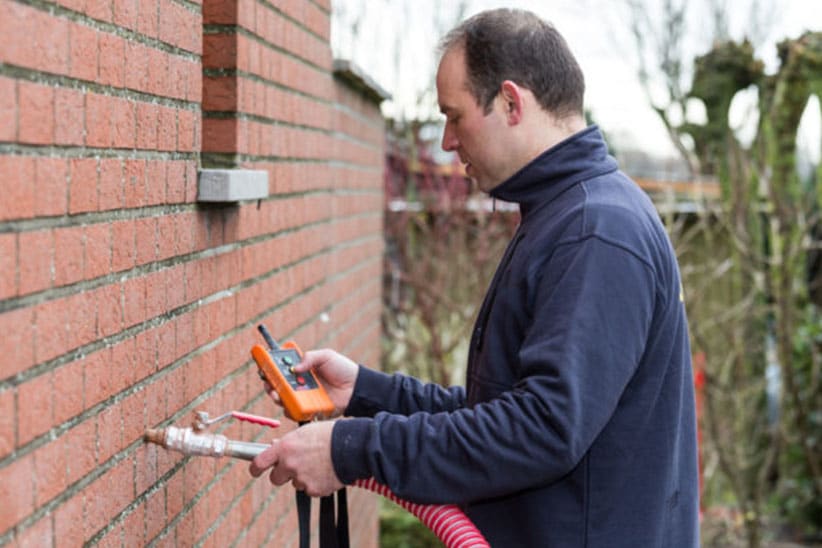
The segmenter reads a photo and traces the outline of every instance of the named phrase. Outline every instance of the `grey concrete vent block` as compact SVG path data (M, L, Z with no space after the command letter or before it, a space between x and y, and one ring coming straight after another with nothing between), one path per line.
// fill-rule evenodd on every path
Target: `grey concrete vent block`
M256 170L230 169L203 169L199 171L197 202L237 202L245 200L254 200L268 197L268 171Z

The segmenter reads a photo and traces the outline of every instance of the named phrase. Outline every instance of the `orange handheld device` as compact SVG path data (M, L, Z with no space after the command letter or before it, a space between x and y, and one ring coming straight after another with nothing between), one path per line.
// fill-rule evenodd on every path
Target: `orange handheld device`
M251 353L259 369L260 376L266 380L276 391L289 416L300 423L331 415L334 410L334 405L324 388L312 371L301 373L295 373L292 368L302 360L302 353L294 341L287 341L281 346L272 338L265 326L259 324L258 329L269 346L270 351L258 344L252 347Z

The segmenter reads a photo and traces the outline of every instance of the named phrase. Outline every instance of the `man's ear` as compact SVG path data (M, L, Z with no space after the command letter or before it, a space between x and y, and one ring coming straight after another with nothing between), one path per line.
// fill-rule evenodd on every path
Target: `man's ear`
M522 119L523 113L523 91L521 87L511 80L506 80L501 84L500 97L503 102L504 111L509 125L518 125Z

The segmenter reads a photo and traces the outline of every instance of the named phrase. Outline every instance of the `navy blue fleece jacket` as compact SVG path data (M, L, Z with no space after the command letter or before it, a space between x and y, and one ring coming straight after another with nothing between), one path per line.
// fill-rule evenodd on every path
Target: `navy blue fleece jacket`
M522 221L499 266L477 318L470 349L466 387L443 388L400 375L387 375L362 367L346 415L358 418L337 421L332 433L332 457L336 472L343 483L372 476L399 496L415 502L459 504L494 546L687 547L698 545L698 492L694 397L687 326L676 257L654 207L639 187L620 172L594 125L551 148L492 191L494 197L520 204Z

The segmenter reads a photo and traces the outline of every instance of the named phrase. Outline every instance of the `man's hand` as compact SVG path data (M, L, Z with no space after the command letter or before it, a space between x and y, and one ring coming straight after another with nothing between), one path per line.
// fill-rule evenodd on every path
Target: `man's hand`
M333 420L307 424L289 433L282 438L274 441L270 447L255 457L249 468L251 475L257 477L271 467L270 480L272 484L279 486L291 481L296 489L305 491L309 496L318 497L329 495L343 487L334 470L331 455L331 435L334 424Z
M353 361L341 354L329 349L323 349L306 352L302 361L293 368L296 373L303 373L312 369L324 387L329 397L336 407L332 416L339 416L343 414L350 401L359 370L359 366ZM269 394L277 404L282 405L276 392L269 386Z

